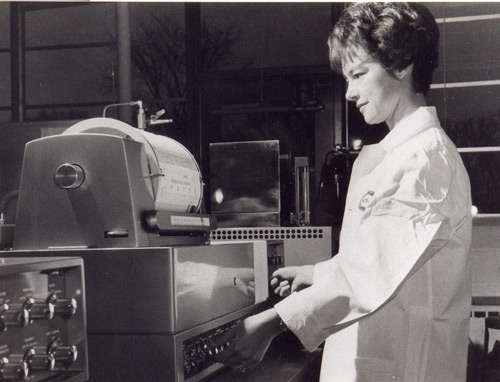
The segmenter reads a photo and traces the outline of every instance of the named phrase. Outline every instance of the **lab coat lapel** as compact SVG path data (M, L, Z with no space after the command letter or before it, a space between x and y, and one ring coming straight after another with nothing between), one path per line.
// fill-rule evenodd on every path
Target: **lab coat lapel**
M371 173L380 163L383 159L386 153L380 144L370 145L364 146L354 164L352 175L353 178L361 177L365 176Z
M357 240L353 236L366 208L370 203L374 197L379 181L380 176L383 172L380 166L387 152L378 144L371 145L364 146L354 163L350 181L341 233L341 247L338 251L343 252L344 246L349 244L350 240Z

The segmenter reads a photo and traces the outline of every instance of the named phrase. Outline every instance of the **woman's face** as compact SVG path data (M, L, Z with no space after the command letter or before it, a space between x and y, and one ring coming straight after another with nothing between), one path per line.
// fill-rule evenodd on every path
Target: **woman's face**
M346 62L343 69L343 74L347 82L346 100L354 102L368 124L375 124L385 122L392 128L392 127L398 107L404 99L403 88L401 81L394 75L388 72L366 52L359 50L356 55Z

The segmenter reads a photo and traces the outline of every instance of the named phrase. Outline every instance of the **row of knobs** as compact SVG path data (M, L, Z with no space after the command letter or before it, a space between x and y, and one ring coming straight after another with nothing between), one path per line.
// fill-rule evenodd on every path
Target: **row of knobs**
M271 254L273 255L268 255L268 264L271 265L282 265L283 263L283 256L279 254Z
M233 328L242 320L236 320L222 327L218 328L210 332L205 333L199 336L196 342L192 342L189 344L184 344L184 371L185 377L189 377L200 371L209 365L217 362L215 357L226 349L230 344L231 340L230 340L223 344L218 346L212 346L211 343L232 328Z
M67 318L70 317L76 313L77 303L75 299L62 299L58 300L53 294L44 300L36 299L31 297L27 299L21 307L12 309L8 304L3 304L0 308L0 329L5 331L9 327L23 327L36 320L42 319L45 320L51 320L55 314L61 315Z
M50 371L54 370L59 366L66 368L76 361L78 353L76 346L60 346L56 342L50 346L47 352L45 348L32 348L24 355L13 355L9 358L4 357L0 358L0 381L6 381L23 380L27 379L31 372L38 370Z

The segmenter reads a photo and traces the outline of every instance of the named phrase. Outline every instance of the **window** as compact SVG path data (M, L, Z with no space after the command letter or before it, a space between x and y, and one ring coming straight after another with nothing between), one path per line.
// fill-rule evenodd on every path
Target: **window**
M214 37L232 31L231 35L234 39L229 47L231 54L222 69L234 69L267 68L290 66L328 65L328 54L326 41L331 30L331 5L326 3L201 3L202 20ZM220 70L220 68L212 68L212 70Z
M84 4L26 11L25 20L26 110L26 120L37 120L75 119L99 116L106 104L113 103L117 97L114 77L117 68L115 42L115 4Z
M10 108L10 100L11 84L10 80L11 76L10 61L10 5L6 2L0 2L0 90L0 122L9 121L11 117Z

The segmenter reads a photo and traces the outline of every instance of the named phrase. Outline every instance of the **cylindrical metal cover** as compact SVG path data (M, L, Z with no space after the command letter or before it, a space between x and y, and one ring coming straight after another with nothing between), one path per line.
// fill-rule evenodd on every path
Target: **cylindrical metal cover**
M152 192L155 202L155 209L174 212L194 212L199 210L203 196L201 171L193 156L182 144L170 138L153 134L133 127L123 122L109 118L94 118L75 123L62 134L77 134L86 133L112 135L131 139L142 143L147 156L149 171L145 176L151 178L153 188Z

